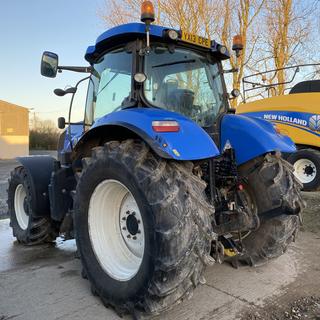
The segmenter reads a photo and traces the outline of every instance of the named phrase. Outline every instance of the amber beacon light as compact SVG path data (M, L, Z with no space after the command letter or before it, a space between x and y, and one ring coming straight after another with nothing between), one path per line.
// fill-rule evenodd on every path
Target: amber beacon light
M145 23L149 24L155 21L155 12L153 4L151 1L144 1L141 6L141 21Z
M145 23L146 27L147 43L147 45L144 51L145 51L146 55L150 53L150 27L151 23L155 21L155 12L153 4L151 1L144 1L141 6L141 21Z
M244 46L243 45L243 39L241 35L237 35L233 37L233 42L232 51L233 49L236 53L237 58L238 57L240 56L240 52L242 51Z

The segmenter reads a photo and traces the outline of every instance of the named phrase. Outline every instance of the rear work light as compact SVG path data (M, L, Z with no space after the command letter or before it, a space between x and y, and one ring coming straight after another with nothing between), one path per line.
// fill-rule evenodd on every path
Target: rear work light
M153 121L152 123L152 127L155 132L177 132L180 130L180 126L178 122L176 121L168 120L164 120L162 121Z

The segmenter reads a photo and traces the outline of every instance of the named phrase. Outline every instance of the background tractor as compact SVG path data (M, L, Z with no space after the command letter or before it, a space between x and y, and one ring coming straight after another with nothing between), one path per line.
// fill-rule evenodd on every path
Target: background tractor
M281 133L289 136L296 144L298 151L292 154L287 154L286 158L294 167L296 176L303 185L305 191L315 191L320 190L320 84L320 80L312 80L302 81L297 83L296 79L299 72L302 76L306 76L308 68L318 66L320 64L304 64L254 74L243 78L244 98L244 103L239 105L237 109L237 113L260 118L270 121L276 124ZM275 78L276 74L282 70L289 73L293 73L291 79L283 83L274 83L268 84L265 80L268 78ZM285 94L278 96L273 96L279 86L286 87ZM262 99L250 100L250 93L257 97L266 93L268 98Z
M59 235L67 239L75 237L83 268L82 275L90 281L93 293L99 296L106 306L113 306L118 313L158 314L190 296L197 285L205 282L203 275L206 266L227 260L236 265L241 262L256 266L281 255L294 238L299 226L299 217L303 204L300 194L300 185L293 175L292 166L281 158L281 152L295 152L295 146L289 138L278 134L270 122L234 114L229 106L221 61L230 58L227 49L214 41L184 32L150 24L155 20L152 4L148 1L142 5L142 23L134 23L118 26L103 33L86 52L85 59L90 63L89 67L58 66L58 55L48 52L43 53L41 71L44 76L55 77L58 71L67 70L89 73L74 87L66 90L55 89L57 95L72 94L69 120L59 119L59 128L69 125L61 135L58 148L58 160L45 156L19 158L21 165L12 172L8 192L8 202L13 232L20 243L31 245L52 241ZM71 105L79 83L89 80L84 119L81 123L71 123Z

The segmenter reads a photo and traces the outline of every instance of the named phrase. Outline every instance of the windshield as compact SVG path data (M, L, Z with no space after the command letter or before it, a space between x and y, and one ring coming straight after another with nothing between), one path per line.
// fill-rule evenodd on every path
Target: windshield
M147 99L152 105L172 111L180 113L192 119L203 127L211 127L219 112L224 106L225 101L221 75L217 63L210 63L208 59L192 51L180 48L176 48L173 52L164 47L153 47L151 53L145 57L145 71L147 78L144 88L144 92Z

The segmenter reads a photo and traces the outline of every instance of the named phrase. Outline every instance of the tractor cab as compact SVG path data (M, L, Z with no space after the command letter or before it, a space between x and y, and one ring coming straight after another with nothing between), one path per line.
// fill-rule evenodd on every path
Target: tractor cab
M283 137L275 137L269 140L269 133L273 136L275 129L266 122L253 122L243 117L233 117L234 110L230 109L228 100L236 95L235 90L228 94L223 76L224 72L236 72L236 69L223 72L222 61L231 58L227 48L213 40L186 32L152 24L155 20L154 10L151 1L145 1L142 6L141 23L132 23L116 26L100 35L93 46L88 46L85 57L90 67L77 67L59 66L57 54L45 52L42 59L41 72L43 76L54 77L60 71L67 70L91 74L80 81L75 87L65 90L54 90L57 95L72 93L74 98L79 83L85 80L89 80L84 119L83 123L71 123L72 97L68 121L60 117L58 122L61 129L70 124L67 130L60 140L59 159L66 164L89 154L90 150L86 145L92 146L107 142L105 139L119 138L123 139L136 138L146 141L157 154L164 158L180 160L206 159L219 155L226 147L238 145L243 148L247 141L246 134L239 135L240 130L251 131L250 135L257 147L245 153L241 153L239 149L235 151L238 164L246 162L258 152L262 154L265 150L275 148L278 139L283 140L285 150L292 149L292 143ZM235 36L232 48L238 58L243 47L241 36ZM262 131L261 137L266 137L259 141L254 140L255 130ZM222 127L231 128L230 133ZM265 145L261 146L263 140Z
M84 57L91 65L87 68L58 66L58 57L55 53L45 52L42 59L42 74L49 77L54 77L58 71L67 70L90 73L88 88L84 120L82 124L71 123L71 110L68 121L62 118L59 119L59 126L62 130L66 124L70 124L67 134L70 139L76 140L63 146L72 150L84 133L101 123L101 119L109 118L115 112L137 108L143 108L156 111L164 110L172 113L167 114L170 119L175 119L174 114L181 114L202 128L219 144L219 124L223 114L227 114L229 107L229 98L223 76L222 60L229 59L229 53L226 47L212 40L183 31L150 24L154 21L152 14L142 14L141 19L143 23L133 23L117 26L103 33L97 40L95 46L89 46ZM55 90L55 94L62 95L71 92L68 88L69 92ZM77 93L75 88L71 94Z
M228 97L224 81L221 60L229 58L227 49L213 41L183 32L154 25L150 26L149 32L150 40L146 40L146 25L139 23L132 23L116 27L106 32L99 37L95 46L89 47L85 57L93 69L90 83L86 115L87 122L92 123L104 115L127 108L138 107L163 109L181 114L191 119L202 127L208 128L212 127L219 114L228 112Z

